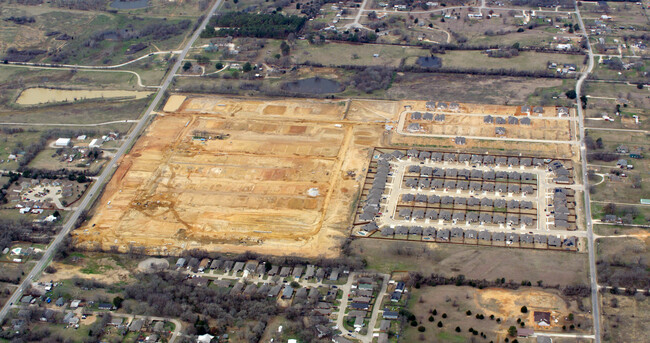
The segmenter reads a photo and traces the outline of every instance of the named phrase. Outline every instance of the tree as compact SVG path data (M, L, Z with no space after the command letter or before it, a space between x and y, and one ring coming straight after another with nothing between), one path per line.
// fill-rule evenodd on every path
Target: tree
M573 313L570 313L568 316L568 320L571 321L575 320L574 319L574 317Z
M565 93L565 96L566 94L567 98L572 99L576 99L577 95L575 90L570 90Z
M121 308L122 304L124 300L124 299L118 296L116 297L114 297L112 302L114 306L118 309Z
M469 316L473 313L469 310L467 310L466 313L467 316Z
M301 288L300 284L298 282L294 281L293 280L290 284L291 287L295 289Z
M215 65L215 68L218 70L222 69L224 67L223 63L219 62L218 61Z
M250 72L252 70L252 66L250 62L247 62L243 65L242 70L244 72Z
M443 313L442 316L442 318L447 318L447 314L445 313Z
M283 56L288 56L290 53L290 48L289 43L288 45L286 41L282 41L281 46L280 44L280 49Z
M637 84L637 88L639 89L643 89L644 85L645 84L639 83L641 84Z
M522 306L521 311L523 313L527 313L528 311L527 307L526 306Z
M508 330L508 334L513 337L516 337L517 335L517 328L514 326L510 326Z
M435 320L433 316L431 315L428 319L429 322L433 322Z
M60 213L57 211L56 210L53 214L54 217L59 218L61 217Z
M192 63L188 61L186 61L183 66L183 68L182 66L183 71L187 72L192 66Z
M456 332L461 332L461 328L457 326L455 329Z
M425 327L423 326L419 326L418 329L419 332L425 332Z
M439 321L437 325L440 329L441 327L442 329L443 325L442 321Z
M412 320L410 323L411 326L416 327L418 324L416 320Z

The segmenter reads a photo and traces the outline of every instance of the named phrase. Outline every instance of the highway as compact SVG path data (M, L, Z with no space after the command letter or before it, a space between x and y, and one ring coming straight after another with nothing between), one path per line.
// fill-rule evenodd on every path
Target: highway
M580 100L581 94L581 87L594 67L594 57L592 49L577 2L575 0L575 11L582 33L586 39L589 59L587 68L576 83L577 112L579 117L580 149L581 153L582 171L582 175L584 187L584 202L587 231L588 251L589 259L592 311L595 341L597 343L601 342L600 313L597 278L596 271L594 238L592 217L590 205L589 182L587 172L587 154L585 142L585 128L584 124L585 120L584 112L582 108Z
M194 42L199 36L223 0L216 0L213 6L208 13L201 24L193 34L174 65L168 73L156 96L134 129L129 135L122 146L118 150L114 157L108 162L101 174L84 197L77 208L70 216L60 231L55 237L41 258L34 267L25 277L23 281L6 302L0 312L0 323L4 320L12 304L17 302L20 298L24 290L28 288L41 272L49 263L61 243L74 227L77 220L80 216L82 212L90 206L95 195L99 194L105 182L109 180L119 160L130 148L148 124L153 111L158 106L181 64Z

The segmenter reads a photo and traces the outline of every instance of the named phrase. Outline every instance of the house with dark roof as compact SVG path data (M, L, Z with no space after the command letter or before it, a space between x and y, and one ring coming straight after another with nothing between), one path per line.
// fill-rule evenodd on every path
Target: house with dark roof
M441 230L437 230L436 236L436 240L445 242L449 241L450 237L450 230L448 229L439 229Z

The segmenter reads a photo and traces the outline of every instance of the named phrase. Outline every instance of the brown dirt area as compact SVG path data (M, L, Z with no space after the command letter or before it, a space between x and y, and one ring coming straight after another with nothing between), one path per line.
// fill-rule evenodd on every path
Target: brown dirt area
M111 269L107 272L94 274L90 274L82 272L84 265L74 265L56 262L52 262L52 266L57 269L56 273L50 274L45 274L41 277L41 281L46 282L52 281L55 282L67 280L75 278L90 279L108 284L112 284L128 280L130 276L131 272L117 265L114 260L107 258L98 259L97 264L106 266Z
M345 102L301 100L285 100L269 101L198 97L187 99L177 112L158 117L121 163L98 204L95 216L74 234L79 246L99 246L105 250L115 245L124 252L128 245L143 246L153 253L173 254L192 248L229 252L254 251L267 254L300 254L304 256L337 256L340 240L344 239L363 174L370 148L379 144L381 125L343 121ZM228 135L226 139L196 139L197 132ZM357 175L354 179L347 176L346 171L354 171Z
M148 253L176 255L187 249L199 248L212 251L241 253L247 251L279 255L299 254L308 257L339 255L339 243L348 236L348 231L371 151L376 147L427 146L459 149L448 140L400 135L384 129L386 122L396 123L404 106L413 103L423 106L424 102L359 100L337 101L302 99L284 99L276 100L189 95L179 107L179 97L172 96L167 104L177 111L159 115L122 161L95 208L93 217L73 234L78 247L125 250L132 246L144 246ZM517 153L568 158L576 156L570 145L468 140L464 150L485 152L487 148L502 152L519 149ZM461 104L463 111L517 111L516 107Z

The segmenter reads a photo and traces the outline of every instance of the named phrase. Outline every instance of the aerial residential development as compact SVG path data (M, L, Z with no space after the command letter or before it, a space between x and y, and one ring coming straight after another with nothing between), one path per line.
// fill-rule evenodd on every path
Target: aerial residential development
M650 97L650 1L506 0L394 1L214 0L6 0L0 6L0 342L355 342L360 343L409 342L646 342L650 310L650 185L648 173Z

